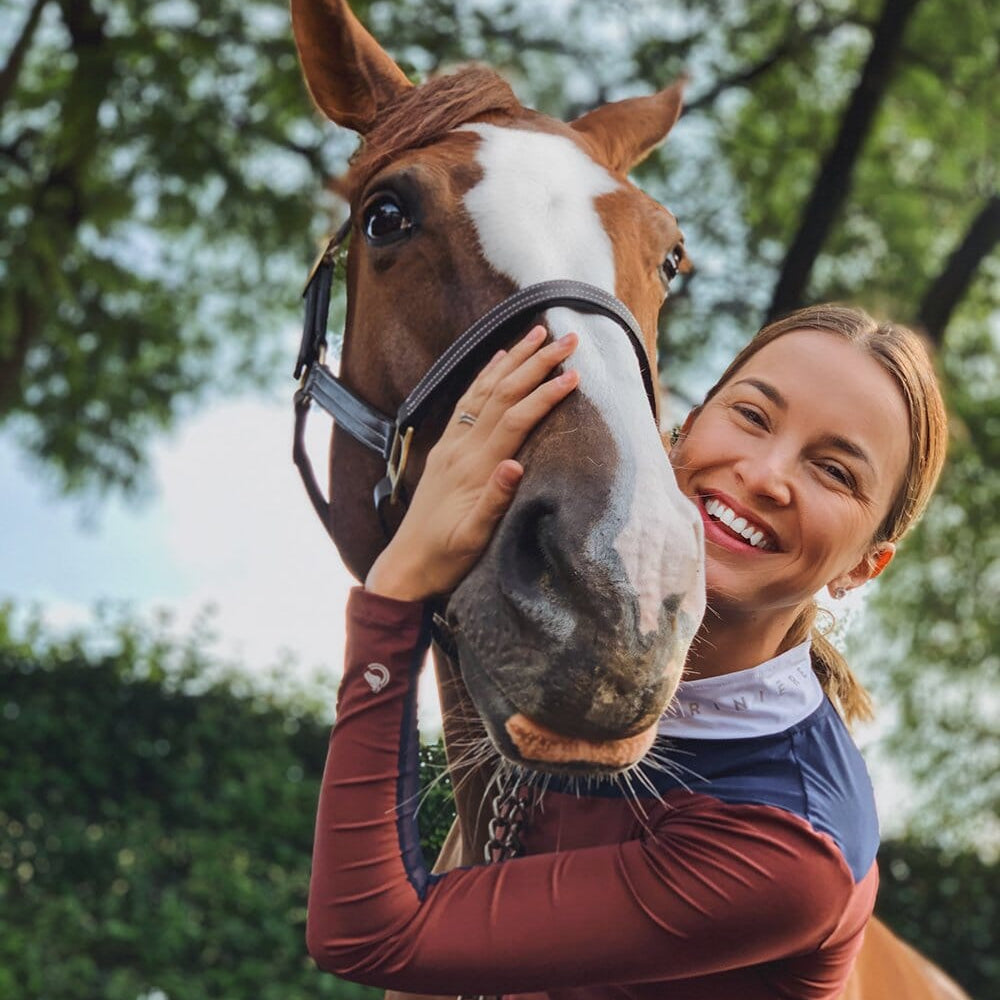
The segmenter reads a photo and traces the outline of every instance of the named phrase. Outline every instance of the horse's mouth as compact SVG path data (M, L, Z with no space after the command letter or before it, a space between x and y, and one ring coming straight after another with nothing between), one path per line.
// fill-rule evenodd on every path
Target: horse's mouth
M521 713L516 713L507 719L504 728L523 763L540 770L557 769L561 772L579 770L612 773L624 770L636 763L648 752L657 735L657 721L638 734L620 739L597 741L563 735L533 720Z
M468 641L467 631L459 630L455 637L462 678L494 749L512 763L534 771L558 774L612 775L628 770L644 758L656 739L658 720L672 695L681 671L671 662L661 683L617 694L611 706L607 697L598 698L599 685L590 690L586 676L570 690L549 691L549 709L538 695L539 674L564 679L570 668L552 656L542 659L536 650L526 646L508 646L502 662L487 665ZM587 711L597 701L608 711Z

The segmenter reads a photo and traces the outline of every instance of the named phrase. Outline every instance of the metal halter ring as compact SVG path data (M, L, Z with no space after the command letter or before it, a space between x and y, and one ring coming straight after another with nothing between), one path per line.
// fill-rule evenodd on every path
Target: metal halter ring
M474 426L478 418L474 415L466 411L462 411L458 417L458 423Z

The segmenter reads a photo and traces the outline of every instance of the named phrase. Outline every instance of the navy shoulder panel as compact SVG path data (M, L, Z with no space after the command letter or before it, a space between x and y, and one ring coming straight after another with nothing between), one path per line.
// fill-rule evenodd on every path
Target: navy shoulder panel
M643 772L661 797L689 790L729 803L752 804L775 807L802 817L815 829L830 836L841 851L856 882L868 873L877 852L879 837L873 790L864 760L830 702L826 699L803 721L777 734L741 739L659 739ZM626 794L618 784L588 788L585 794L616 797ZM558 791L563 782L554 781L550 787ZM636 794L644 783L632 781Z

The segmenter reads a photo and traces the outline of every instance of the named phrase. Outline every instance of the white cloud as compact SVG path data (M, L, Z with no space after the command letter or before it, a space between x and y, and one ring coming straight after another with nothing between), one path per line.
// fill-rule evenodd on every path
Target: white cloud
M219 405L188 420L170 440L158 444L151 459L158 490L155 501L140 508L109 502L90 527L83 523L78 503L47 495L9 449L0 450L0 487L6 499L0 562L0 597L42 606L45 620L58 629L92 622L92 608L100 601L126 602L142 617L167 608L172 614L177 634L184 634L207 607L212 609L211 625L219 640L214 652L259 677L281 662L301 681L341 672L344 642L343 612L352 580L312 510L291 460L291 404L239 400ZM427 670L421 688L421 722L427 732L440 725L432 672ZM311 449L319 472L328 446L329 422L318 414L310 426Z

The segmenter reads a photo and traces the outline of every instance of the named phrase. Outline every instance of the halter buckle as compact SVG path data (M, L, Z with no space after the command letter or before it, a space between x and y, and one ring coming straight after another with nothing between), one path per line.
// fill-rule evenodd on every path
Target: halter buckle
M391 486L391 492L389 498L390 503L395 504L399 501L399 492L402 485L402 479L405 472L415 426L411 425L402 430L397 426L392 443L389 456L387 461L386 474Z

